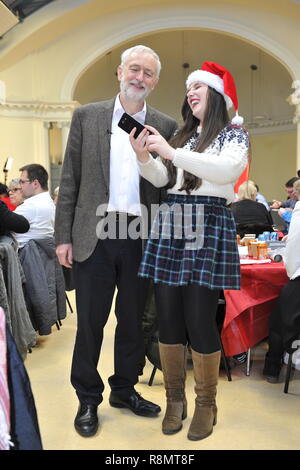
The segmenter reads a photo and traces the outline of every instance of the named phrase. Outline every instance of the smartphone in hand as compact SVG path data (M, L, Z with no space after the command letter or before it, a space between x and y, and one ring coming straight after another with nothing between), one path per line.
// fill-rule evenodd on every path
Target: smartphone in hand
M133 117L126 113L124 113L121 118L118 124L119 127L129 134L135 126L136 130L133 138L137 138L138 136L145 128L142 124L135 120ZM151 134L150 130L149 132L148 130L149 134Z

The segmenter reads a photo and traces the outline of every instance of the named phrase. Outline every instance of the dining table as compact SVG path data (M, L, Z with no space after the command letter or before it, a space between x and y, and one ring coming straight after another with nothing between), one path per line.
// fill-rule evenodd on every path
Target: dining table
M241 286L240 290L224 290L225 306L225 317L221 335L222 343L226 356L235 356L248 350L268 336L269 328L269 318L271 313L280 294L282 288L288 281L287 273L283 262L272 262L259 263L250 261L246 264L241 264Z

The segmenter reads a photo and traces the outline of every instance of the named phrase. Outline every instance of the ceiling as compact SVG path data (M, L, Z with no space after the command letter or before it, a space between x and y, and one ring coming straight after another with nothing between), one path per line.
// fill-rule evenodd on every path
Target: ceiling
M186 29L152 33L143 37L143 43L158 52L162 63L162 70L158 88L151 94L147 100L152 107L166 110L180 122L180 111L185 89L185 80L190 72L197 69L207 59L219 63L229 69L235 78L239 99L239 111L247 123L247 127L258 129L264 127L273 128L278 130L278 126L285 124L290 126L293 118L294 108L285 100L291 94L291 76L284 66L269 54L257 47L239 39L218 32ZM75 88L73 98L81 104L104 100L118 92L119 84L115 73L120 61L120 56L123 50L136 45L136 38L116 47L90 65L80 77Z
M45 40L50 41L81 24L111 12L134 8L144 8L157 5L182 5L182 0L115 0L111 3L104 0L0 0L0 5L6 5L20 22L26 24L26 28L21 28L20 24L13 27L9 33L0 30L0 39L5 36L1 42L2 55L19 46L21 41L27 52L31 48L42 47ZM187 0L190 5L194 4L198 6L203 4L236 6L244 9L246 15L248 10L257 10L258 16L260 11L265 12L296 21L300 21L300 0L209 0ZM32 15L37 12L45 15ZM2 14L0 10L0 27ZM43 9L48 4L50 8ZM38 37L33 33L38 31Z
M73 22L73 14L77 15L77 9L81 8L80 14L82 21L86 21L90 13L93 17L108 11L120 9L126 7L137 6L141 7L150 4L172 4L174 5L182 3L182 0L152 0L116 0L109 2L102 0L64 0L63 2L60 0L0 0L0 6L3 2L21 23L25 19L45 6L55 1L58 9L61 8L61 16L67 15L65 28L71 27ZM245 8L255 8L262 11L268 11L278 15L285 16L293 19L300 20L300 0L264 0L262 3L261 0L214 0L218 4L241 5ZM189 0L193 3L201 4L205 0ZM1 37L8 31L0 33ZM65 10L67 3L69 7Z
M19 22L23 22L26 18L37 11L41 8L55 0L1 0L0 3L1 20L0 23L0 34L1 38L12 28L18 24Z
M54 0L2 0L3 3L21 20L25 19L28 16L34 13L41 8Z

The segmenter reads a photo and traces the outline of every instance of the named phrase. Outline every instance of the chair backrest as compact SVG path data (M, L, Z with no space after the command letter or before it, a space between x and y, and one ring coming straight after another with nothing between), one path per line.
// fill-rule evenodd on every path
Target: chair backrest
M20 260L25 274L26 280L24 291L28 310L35 329L42 335L50 334L52 327L57 321L66 318L66 308L65 283L62 268L59 264L55 252L54 238L50 238L29 240L19 252Z
M247 233L253 233L257 236L265 231L272 232L274 231L272 225L266 224L261 224L257 223L255 224L237 224L236 226L238 235L240 235L241 239Z
M292 341L284 357L284 361L287 365L287 366L284 389L284 393L288 393L290 380L291 375L292 365L294 362L294 367L299 370L300 368L299 364L300 362L300 353L299 355L300 349L300 337L298 334L298 337Z
M281 231L285 230L285 222L282 217L278 214L278 210L272 209L270 211L273 222L274 227L278 230Z

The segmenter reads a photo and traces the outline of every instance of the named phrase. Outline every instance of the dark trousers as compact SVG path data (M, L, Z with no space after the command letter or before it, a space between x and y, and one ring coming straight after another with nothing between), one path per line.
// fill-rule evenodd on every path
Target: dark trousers
M209 354L220 350L220 340L216 320L216 315L220 290L211 290L205 287L194 284L185 286L175 287L162 284L155 284L155 293L158 316L159 330L159 339L161 343L168 344L185 344L189 343L194 351L205 354Z
M289 280L282 290L276 306L272 312L270 317L269 328L269 348L268 355L271 359L280 360L285 350L290 348L294 339L296 339L300 333L300 276L293 280Z
M146 296L147 282L137 277L138 270L142 253L142 241L129 239L99 240L94 252L86 261L74 263L74 271L78 324L72 364L71 381L81 402L98 405L102 400L104 384L97 368L103 337L103 330L108 318L116 286L118 291L116 299L115 310L117 324L115 332L114 355L114 373L108 380L112 390L124 395L131 391L138 380L138 369L143 352L142 315Z

